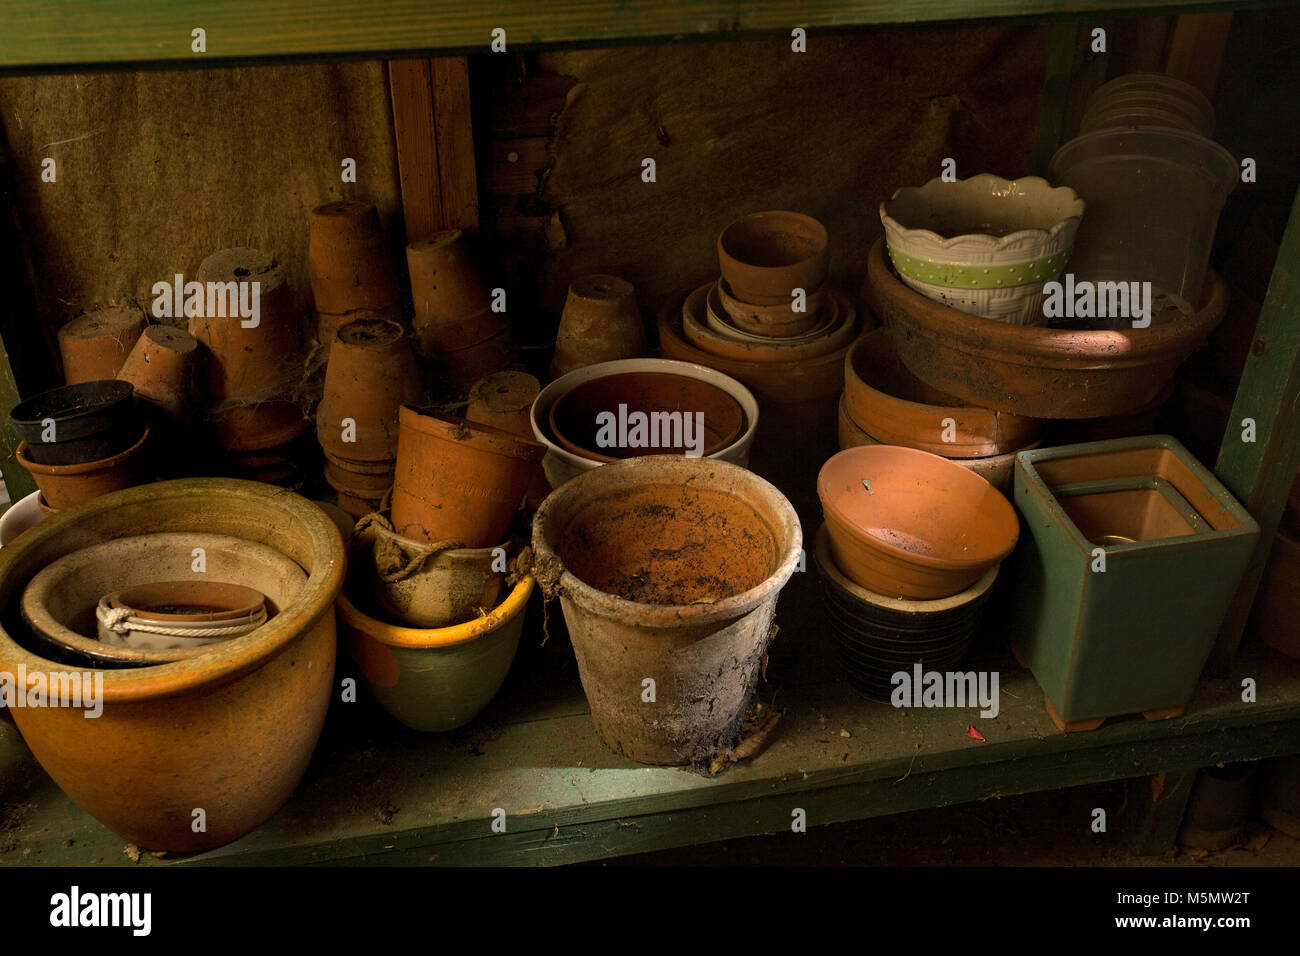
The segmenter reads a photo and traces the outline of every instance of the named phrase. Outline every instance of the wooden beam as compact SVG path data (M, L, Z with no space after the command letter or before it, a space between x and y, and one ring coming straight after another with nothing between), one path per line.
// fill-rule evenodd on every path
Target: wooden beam
M1213 98L1233 16L1231 12L1188 14L1177 17L1170 37L1165 69L1167 73L1191 83L1208 97Z
M470 86L466 57L439 57L431 60L434 117L443 218L443 228L458 228L477 235L479 224L477 182L470 98Z
M443 228L443 213L433 96L432 70L428 59L390 60L388 65L394 129L398 159L401 194L407 242L427 237Z

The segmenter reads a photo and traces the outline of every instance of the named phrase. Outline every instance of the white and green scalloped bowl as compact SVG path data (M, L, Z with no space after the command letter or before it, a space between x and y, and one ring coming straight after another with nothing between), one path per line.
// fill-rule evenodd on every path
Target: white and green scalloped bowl
M903 187L879 206L889 255L903 282L918 292L955 309L1012 324L1046 325L1042 310L1044 284L1061 274L1070 254L1086 203L1069 187L1054 187L1039 176L1008 180L987 173L949 183L937 177L921 187Z

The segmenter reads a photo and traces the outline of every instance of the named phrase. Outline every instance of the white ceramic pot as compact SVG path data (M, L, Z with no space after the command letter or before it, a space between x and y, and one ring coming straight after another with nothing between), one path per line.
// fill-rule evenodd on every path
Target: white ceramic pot
M923 186L902 188L879 207L889 255L902 280L917 292L954 309L1013 324L1045 325L1042 309L1044 284L1061 274L1069 258L1086 203L1069 187L1053 187L1039 176L1008 180L985 173L963 180L947 182L937 177Z
M0 547L5 546L20 534L42 521L44 517L38 502L40 491L34 491L9 507L0 518Z
M710 384L723 390L741 406L746 418L745 428L736 440L708 457L747 467L759 416L758 404L750 390L730 376L704 366L675 360L650 358L634 358L596 364L577 369L555 380L542 390L533 404L530 416L533 433L548 448L542 463L549 485L554 489L580 474L598 467L602 463L573 453L560 446L551 434L548 422L551 408L559 398L580 385L598 378L632 372L658 372L687 376Z

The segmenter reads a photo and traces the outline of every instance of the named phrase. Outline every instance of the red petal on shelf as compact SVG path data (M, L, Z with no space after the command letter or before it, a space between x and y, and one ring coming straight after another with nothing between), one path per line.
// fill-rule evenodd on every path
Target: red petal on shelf
M973 739L981 741L985 741L986 739L979 731L975 729L973 725L968 725L966 732L967 736Z

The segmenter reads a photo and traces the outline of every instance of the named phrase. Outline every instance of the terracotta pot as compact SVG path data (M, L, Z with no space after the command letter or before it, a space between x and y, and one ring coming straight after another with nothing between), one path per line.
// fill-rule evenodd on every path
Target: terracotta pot
M38 506L43 517L46 518L50 517L57 513L59 509L52 508L46 501L43 494L38 491L37 496Z
M480 378L505 369L516 361L517 353L509 328L503 329L477 345L436 353L437 362L453 385L460 389L467 389Z
M1279 529L1270 553L1253 612L1253 630L1269 646L1287 656L1300 659L1300 541L1287 529Z
M304 416L300 407L290 401L273 401L251 404L236 401L224 403L210 411L211 422L221 447L231 452L253 452L276 448L287 444L305 432L311 424Z
M323 448L341 457L371 461L392 460L396 455L399 407L404 403L419 404L423 399L419 375L406 333L398 323L385 320L358 320L340 328L332 345L325 378L324 391L316 415L317 436Z
M337 609L351 653L379 703L398 721L417 730L436 732L451 730L469 723L487 706L505 680L515 656L522 631L525 609L535 584L531 575L525 575L497 608L471 621L443 628L423 629L402 627L382 622L366 610L365 595L354 589L339 598Z
M634 288L631 283L616 276L599 274L580 277L571 282L557 332L555 351L550 367L550 376L554 379L583 366L644 355L645 337Z
M10 413L10 422L19 438L27 443L29 458L41 465L75 465L110 457L128 448L138 440L142 423L133 403L133 388L130 384L109 379L64 386L41 393L16 405Z
M381 320L388 320L401 323L403 319L403 310L400 302L383 309L358 309L340 314L315 312L315 321L314 338L321 350L320 356L322 360L327 359L330 347L339 328L351 322L364 319Z
M237 839L270 817L289 797L307 767L334 690L335 634L332 607L341 589L346 556L336 525L308 500L267 486L219 479L190 479L125 490L56 515L0 551L0 606L9 606L40 568L89 544L130 534L159 532L228 534L273 547L294 560L310 576L296 596L267 624L250 634L218 645L191 659L152 667L103 671L102 715L90 721L79 707L24 707L11 711L19 731L41 766L74 802L126 840L148 849L183 852L208 849ZM32 676L61 667L29 651L0 628L0 670ZM193 809L205 809L207 831L195 832Z
M380 496L394 485L394 471L390 470L379 474L354 472L343 469L331 462L327 462L324 471L324 476L328 484L336 490L364 498Z
M464 416L469 421L493 426L525 438L533 438L530 415L532 406L540 391L540 384L534 376L519 371L501 371L479 380L469 391L470 400ZM544 474L539 473L534 478L525 496L525 505L531 509L536 509L551 490Z
M752 214L735 221L722 232L717 242L718 255L723 277L738 300L757 305L782 305L791 302L792 289L803 288L807 294L819 288L826 278L829 262L828 236L825 227L812 217L790 211L771 211Z
M924 384L904 367L893 350L891 330L883 328L866 333L845 358L845 403L854 422L880 442L916 448L949 458L982 458L1016 451L1033 441L1042 426L1039 421L977 407L961 407L960 400ZM953 440L944 441L945 431ZM944 425L951 420L951 429Z
M814 290L805 290L805 309L801 312L794 311L792 301L773 305L759 305L742 302L732 295L725 280L720 280L717 289L721 306L737 327L748 332L774 338L783 338L801 335L811 330L816 323L825 302L826 292L825 283Z
M401 294L395 275L388 245L376 206L351 199L325 203L314 208L310 215L308 254L308 272L316 310L323 313L342 314L359 309L381 310L397 304Z
M886 596L919 599L943 599L967 588L1014 550L1020 527L1011 503L986 480L937 455L897 446L875 445L852 448L830 457L818 475L818 490L830 538L831 553L840 570L863 587Z
M148 323L144 312L136 306L123 305L89 312L66 323L58 330L58 342L64 370L65 383L69 385L115 378L139 337L145 330Z
M395 533L385 514L375 513L362 518L359 542L364 550L369 542L372 593L380 608L405 625L420 628L438 628L464 622L479 616L495 606L505 572L497 548L466 549L450 548L415 541Z
M395 481L392 499L392 522L398 534L423 542L456 541L469 548L490 547L500 542L534 475L536 468L546 450L545 446L489 426L468 422L463 419L403 406L401 412Z
M196 398L196 375L201 357L197 340L184 330L166 325L156 325L148 327L137 341L117 375L118 379L133 384L135 397L148 408L156 422L169 424L178 429L192 426L195 418Z
M776 599L801 558L802 533L793 507L772 485L741 467L707 459L655 456L610 463L573 479L547 498L533 524L534 573L549 597L559 597L597 732L610 749L646 764L707 763L741 741L773 627ZM654 702L644 702L641 691L647 678L655 682Z
M205 580L179 580L154 582L117 591L103 597L99 603L105 614L99 621L98 631L101 642L134 647L202 646L247 634L266 621L265 596L259 591L241 584L223 584ZM179 632L171 635L153 633L152 626ZM114 623L117 615L129 615L125 620ZM208 633L219 629L227 632L219 635Z
M146 422L138 440L129 448L105 459L73 465L42 465L29 460L27 442L21 442L15 456L19 463L31 473L48 505L61 510L111 492L147 482L151 479L149 458L144 452L150 435L150 427Z
M194 580L192 549L203 548L206 566L202 583L217 583L222 586L255 583L270 615L289 605L304 585L308 577L292 559L272 547L235 536L188 532L132 535L88 547L58 558L33 577L23 592L21 602L23 619L41 643L37 650L45 656L76 667L151 666L195 657L212 649L206 645L177 641L175 647L129 646L95 637L100 628L95 609L103 596L120 589L152 584L161 580Z
M582 383L557 398L548 411L549 432L567 451L602 463L645 454L685 454L692 457L713 456L736 441L748 425L740 404L723 388L698 378L667 372L644 371L610 374ZM656 427L656 416L664 417L677 414L676 428L670 423ZM639 435L636 431L638 415L642 420ZM624 431L628 441L620 442Z
M251 303L252 283L257 283L258 311L256 327L243 326L254 319L229 315L232 310L227 302L224 315L191 316L187 330L207 347L206 384L207 397L214 405L229 401L256 403L287 397L302 377L304 358L300 325L292 294L283 270L271 255L249 248L235 248L216 251L201 263L197 274L199 282L230 284Z
M337 495L337 507L356 521L368 514L378 511L381 506L381 498L370 498L343 491L339 491Z
M551 412L568 394L607 377L634 374L655 374L687 377L723 392L738 405L742 413L744 426L734 440L711 453L709 457L747 467L758 423L759 407L752 393L737 381L715 370L699 365L662 359L628 359L581 368L549 384L541 393L533 405L531 426L534 436L548 448L542 466L551 487L556 488L573 478L602 464L597 458L578 453L560 443L551 425Z
M351 474L374 475L393 474L395 467L395 459L382 460L370 462L341 457L325 451L325 457L328 463L334 465L337 471Z
M869 256L868 275L884 307L884 318L894 331L893 343L900 360L913 374L930 385L976 405L1035 418L1089 418L1127 413L1152 403L1171 380L1179 364L1206 339L1226 313L1227 287L1215 273L1208 274L1200 311L1180 321L1150 328L1119 331L1079 331L1010 325L944 307L907 287L892 273L884 261L882 240L875 243Z
M505 314L491 312L491 292L467 236L456 228L435 233L432 237L410 243L406 250L414 306L413 331L424 355L470 346L482 341L506 326Z
M858 332L856 311L846 295L830 290L831 303L830 308L835 318L818 334L787 339L755 339L750 341L724 336L708 326L706 301L713 284L705 284L689 295L683 304L683 331L689 341L704 351L723 357L760 362L777 363L797 362L822 356L845 347L856 337Z
M797 361L777 362L737 359L715 355L698 348L685 339L682 328L682 296L667 303L659 318L658 328L661 353L665 358L695 364L719 371L741 382L763 399L778 404L795 404L833 397L843 389L843 358L852 342L846 342L842 348L816 357Z

